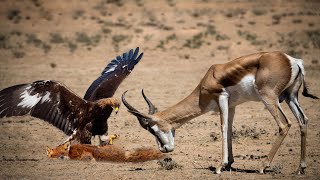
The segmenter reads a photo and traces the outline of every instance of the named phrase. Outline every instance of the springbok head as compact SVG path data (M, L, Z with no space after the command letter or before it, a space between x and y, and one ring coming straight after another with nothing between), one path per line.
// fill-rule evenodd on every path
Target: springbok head
M149 111L148 114L142 113L140 112L129 104L125 99L125 95L127 91L125 91L122 95L122 100L124 105L128 108L128 112L136 116L141 126L148 131L155 137L160 151L164 153L172 152L174 149L174 143L175 129L168 123L164 121L158 116L154 115L157 111L157 109L145 95L142 89L142 94L149 107Z

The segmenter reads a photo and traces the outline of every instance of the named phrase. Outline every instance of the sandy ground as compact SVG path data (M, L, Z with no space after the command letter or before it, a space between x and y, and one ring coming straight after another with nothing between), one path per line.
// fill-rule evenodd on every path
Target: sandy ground
M139 46L145 54L142 60L127 79L121 85L114 96L119 97L127 89L127 100L141 110L147 112L147 107L141 95L142 87L157 107L161 110L173 105L191 92L212 64L226 62L240 56L261 51L280 50L304 60L310 92L320 96L320 23L320 2L315 0L301 1L289 0L262 1L240 0L222 1L200 0L188 1L178 0L156 1L139 0L123 1L119 0L69 1L46 1L40 0L22 1L0 0L0 89L17 84L43 79L51 79L61 81L78 94L83 96L87 88L111 59L125 51ZM119 163L68 161L46 158L45 146L54 147L63 141L66 137L61 131L43 121L29 116L0 119L0 179L163 179L320 179L320 102L300 96L300 103L309 118L306 176L293 174L299 164L300 148L300 138L299 125L288 108L284 103L283 108L293 123L288 135L276 155L268 173L264 175L256 174L262 158L267 154L278 130L276 123L261 103L249 102L237 107L234 125L234 148L235 162L233 166L240 171L224 172L220 175L214 174L212 169L218 166L222 152L219 114L209 113L191 121L176 131L175 151L168 155L182 167L171 170L162 169L156 161L141 163ZM129 149L145 146L157 148L154 138L138 124L137 120L122 106L118 115L112 114L109 120L109 133L116 133L122 135L114 144Z

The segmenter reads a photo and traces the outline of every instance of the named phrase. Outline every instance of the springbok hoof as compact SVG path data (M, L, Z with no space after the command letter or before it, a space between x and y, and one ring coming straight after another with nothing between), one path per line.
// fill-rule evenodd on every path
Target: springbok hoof
M265 174L265 168L261 168L259 171L259 174Z
M218 166L220 167L217 167L215 173L217 174L221 174L221 172L222 166Z
M306 167L299 167L296 172L296 174L300 175L305 174L305 171Z
M217 173L215 174L221 174L222 171L232 171L232 169L231 165L219 165L221 166L217 167L215 172Z

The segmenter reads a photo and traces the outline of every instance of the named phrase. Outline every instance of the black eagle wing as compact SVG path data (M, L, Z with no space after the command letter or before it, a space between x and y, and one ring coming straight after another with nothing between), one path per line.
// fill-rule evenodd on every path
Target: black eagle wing
M50 123L61 130L68 135L72 134L73 130L78 127L79 121L79 117L85 113L86 109L87 102L78 96L62 84L58 82L54 81L45 81L36 81L32 83L28 84L22 84L9 87L0 91L0 118L4 117L19 116L29 114L34 117L42 119Z
M101 74L101 76L96 79L91 85L86 92L84 98L85 100L94 101L98 100L99 99L111 97L113 96L116 90L124 79L130 74L134 67L141 59L144 53L140 53L138 57L139 50L138 46L133 53L133 49L132 49L128 52L124 53L122 56L118 56L108 64Z

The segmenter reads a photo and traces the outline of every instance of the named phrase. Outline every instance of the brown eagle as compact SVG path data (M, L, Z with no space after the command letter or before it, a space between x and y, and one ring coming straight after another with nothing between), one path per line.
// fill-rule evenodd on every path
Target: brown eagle
M107 121L113 110L118 111L121 102L116 98L112 97L120 84L131 72L136 64L141 60L143 53L138 56L139 48L136 48L134 52L132 48L128 53L124 53L122 56L118 56L108 64L101 74L91 85L86 92L84 99L77 95L60 82L49 80L42 80L27 84L22 84L9 87L0 91L0 117L22 116L28 114L32 116L46 121L50 123L61 130L66 134L70 136L67 141L75 140L83 144L90 144L92 136L99 135L101 144L101 135L107 135L108 129Z

